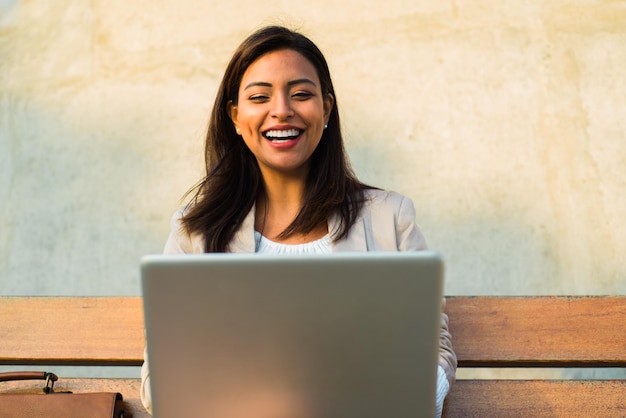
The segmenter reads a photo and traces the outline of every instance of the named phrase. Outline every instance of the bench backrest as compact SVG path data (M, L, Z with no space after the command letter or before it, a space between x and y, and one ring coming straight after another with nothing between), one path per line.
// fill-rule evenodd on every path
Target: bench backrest
M626 367L626 296L600 297L481 297L451 297L447 299L446 311L450 318L450 328L460 367ZM0 297L0 364L123 365L141 365L144 343L142 300L138 297Z
M461 367L626 367L626 296L604 297L455 297L447 299L446 310L450 319L450 330L453 337L453 345Z
M143 348L145 343L142 301L140 297L0 297L0 364L39 365L73 365L102 366L115 365L126 366L141 365L143 361Z

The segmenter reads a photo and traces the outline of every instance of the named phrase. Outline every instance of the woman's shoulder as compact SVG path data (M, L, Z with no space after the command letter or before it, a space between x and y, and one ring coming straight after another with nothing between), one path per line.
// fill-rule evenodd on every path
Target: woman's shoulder
M416 213L413 202L410 198L398 192L378 189L367 189L365 193L366 202L362 209L360 216L368 244L368 248L376 250L395 251L414 251L426 249L425 240L415 221Z
M369 189L365 191L365 203L362 207L360 217L364 219L369 219L376 224L383 223L392 222L403 225L413 223L415 219L416 213L413 201L409 197L394 191L375 189Z
M189 205L186 205L175 211L171 217L170 222L170 233L164 249L164 254L197 253L203 253L204 243L201 235L196 233L190 234L186 229L183 222L183 218L189 209Z
M398 209L407 205L412 208L413 206L413 201L408 197L397 192L388 190L378 189L367 189L365 192L365 196L368 206L394 209Z

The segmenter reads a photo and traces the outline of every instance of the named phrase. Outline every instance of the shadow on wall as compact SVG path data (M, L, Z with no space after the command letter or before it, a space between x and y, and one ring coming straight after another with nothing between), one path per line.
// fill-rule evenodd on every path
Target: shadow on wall
M180 162L189 154L189 145L171 146L174 139L168 126L167 109L163 109L163 114L146 117L146 111L154 110L154 96L163 92L139 85L91 86L45 93L50 103L24 95L13 95L1 102L5 121L0 135L7 139L12 169L2 180L5 191L2 208L3 230L0 245L0 286L2 295L139 295L138 262L142 255L161 251L168 233L169 219L186 188L193 183L190 179L182 188L180 179L189 178L192 164L187 163L187 172L181 174ZM145 126L151 120L160 120L160 126ZM181 155L179 159L171 160L172 149ZM196 163L201 155L189 161Z
M442 151L452 145L443 138L424 141L419 138L409 141L402 138L402 131L395 134L381 131L378 127L385 125L372 113L358 124L359 138L348 138L347 144L355 170L362 180L377 186L398 191L411 197L415 203L418 222L431 248L442 253L446 261L446 295L565 295L618 294L626 291L624 280L618 280L624 267L615 257L611 240L605 240L592 225L581 227L577 205L570 209L570 199L562 202L555 198L546 181L541 180L550 167L542 167L539 157L521 169L515 166L519 158L495 151L489 158L482 155L480 161L498 160L496 166L477 166L472 155L451 154ZM534 151L529 146L525 158L532 159ZM348 132L358 131L348 120ZM563 175L571 184L574 179L567 179L568 173L564 171Z

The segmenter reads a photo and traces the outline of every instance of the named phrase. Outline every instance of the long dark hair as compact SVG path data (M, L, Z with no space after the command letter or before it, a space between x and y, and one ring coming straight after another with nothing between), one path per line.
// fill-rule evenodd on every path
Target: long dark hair
M357 180L349 164L343 144L336 98L327 62L318 47L304 35L280 26L268 26L257 31L244 40L235 52L227 67L216 97L210 119L205 145L206 177L187 194L194 194L181 220L188 234L197 233L204 237L205 252L226 252L234 235L252 208L263 187L262 177L256 159L236 132L228 111L228 102L236 104L243 74L251 64L265 54L274 51L284 49L294 50L311 62L316 69L324 96L332 94L335 99L328 122L328 126L311 158L310 170L307 178L303 205L295 220L282 232L281 237L287 237L295 233L308 233L334 214L338 214L341 220L339 231L332 231L336 240L344 238L355 221L364 203L364 190L369 187Z

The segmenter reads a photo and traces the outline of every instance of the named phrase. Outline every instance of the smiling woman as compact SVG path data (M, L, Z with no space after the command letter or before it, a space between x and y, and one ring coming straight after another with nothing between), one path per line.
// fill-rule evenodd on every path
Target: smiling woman
M305 36L282 27L273 26L261 29L246 39L235 52L226 70L217 94L211 116L205 146L206 176L193 191L193 200L181 214L180 222L188 233L197 234L200 241L197 251L217 252L232 251L237 244L234 238L249 214L253 215L252 222L258 232L278 243L297 244L313 241L331 232L336 240L345 239L367 199L364 192L370 188L359 181L350 168L344 148L335 94L327 62L318 47ZM328 220L336 216L338 220L335 231L330 230Z
M315 254L346 251L417 251L426 249L425 241L415 222L415 210L411 200L396 193L379 190L361 183L352 172L344 149L336 97L327 63L317 46L305 36L285 28L273 26L259 30L246 39L235 52L226 70L213 107L205 144L206 176L190 193L191 201L173 216L171 233L165 247L165 253L236 252L267 252L283 254ZM447 316L442 314L441 321L437 397L438 415L455 376L456 357L452 349ZM149 370L147 360L142 370L142 398L146 407L150 409Z

